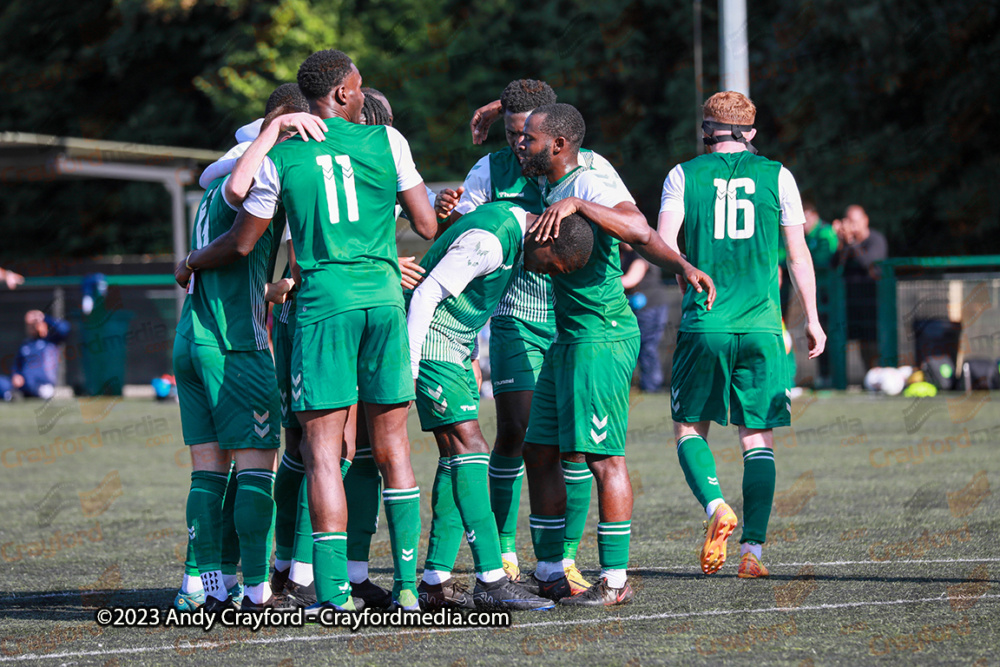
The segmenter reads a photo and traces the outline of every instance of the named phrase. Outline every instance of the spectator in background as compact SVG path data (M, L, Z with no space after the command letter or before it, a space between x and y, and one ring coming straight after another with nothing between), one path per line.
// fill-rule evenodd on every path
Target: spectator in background
M54 396L60 356L59 345L69 336L70 324L64 320L46 316L41 310L32 310L25 314L25 322L27 338L21 345L18 351L11 376L0 376L0 394L6 402L12 399L14 388L26 396L47 399Z
M0 268L0 282L3 282L9 290L13 290L18 286L24 283L24 278L22 275L10 270Z
M660 267L651 264L640 257L628 244L622 243L620 247L621 251L622 282L631 307L636 316L640 332L640 348L638 358L638 367L640 372L639 387L643 392L654 392L661 391L663 387L663 377L662 362L659 355L659 346L668 321L668 289L662 279Z
M817 295L820 323L824 330L828 331L828 313L829 295L828 282L839 243L837 234L833 227L821 219L815 204L811 199L804 199L803 206L805 220L804 229L806 243L812 257L816 275ZM818 358L819 374L818 386L829 386L829 355L822 355Z
M879 276L877 263L887 258L888 248L885 236L879 232L870 229L868 216L860 205L851 205L846 209L844 218L839 223L838 236L839 246L834 259L834 264L845 280L847 305L848 339L860 341L862 357L867 370L878 365L877 328L877 305L876 282Z

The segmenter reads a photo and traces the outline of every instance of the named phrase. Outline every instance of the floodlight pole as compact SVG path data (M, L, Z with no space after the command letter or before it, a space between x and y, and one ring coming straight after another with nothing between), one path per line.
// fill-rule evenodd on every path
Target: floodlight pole
M695 155L701 154L703 150L701 123L701 110L704 100L702 29L702 0L694 0L693 4L694 24L693 29L695 92L695 128L696 140Z
M720 74L720 90L731 90L749 96L749 78L746 0L719 0Z

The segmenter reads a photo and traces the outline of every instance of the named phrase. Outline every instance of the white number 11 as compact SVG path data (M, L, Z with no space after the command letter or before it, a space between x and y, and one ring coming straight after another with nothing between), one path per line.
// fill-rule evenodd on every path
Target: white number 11
M347 201L347 221L352 222L359 221L359 211L355 183L354 172L349 156L343 155L332 156L328 155L321 155L316 157L316 162L323 170L330 222L335 225L341 221L337 187L333 165L334 160L341 168L345 197Z

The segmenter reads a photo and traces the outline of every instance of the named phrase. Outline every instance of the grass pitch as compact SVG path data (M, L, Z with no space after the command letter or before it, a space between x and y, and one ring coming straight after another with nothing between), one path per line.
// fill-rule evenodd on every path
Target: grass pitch
M399 660L409 665L530 664L565 660L583 664L728 663L750 660L756 663L806 665L880 663L994 664L1000 639L1000 552L995 547L1000 506L1000 405L987 394L919 401L836 394L794 402L794 428L776 431L777 492L764 559L773 574L768 580L743 581L736 578L739 529L730 542L730 560L718 575L702 576L697 561L704 515L687 488L677 464L666 396L633 396L627 455L635 493L631 578L637 594L632 605L604 610L516 613L513 627L502 629L365 629L355 633L312 626L264 631L100 628L93 619L96 606L170 605L180 580L185 545L184 510L190 470L176 405L102 399L0 405L0 585L0 663L107 665L134 664L376 664ZM740 516L742 465L734 429L713 426L711 441L724 494ZM424 496L424 532L430 524L429 492L437 458L432 439L419 431L413 412L410 425L414 465ZM373 542L372 577L384 586L392 580L388 538L383 526ZM596 575L596 497L577 562L586 575ZM532 563L525 491L519 545L522 563ZM483 401L483 426L489 440L495 429L492 401ZM471 579L471 555L464 546L457 569Z

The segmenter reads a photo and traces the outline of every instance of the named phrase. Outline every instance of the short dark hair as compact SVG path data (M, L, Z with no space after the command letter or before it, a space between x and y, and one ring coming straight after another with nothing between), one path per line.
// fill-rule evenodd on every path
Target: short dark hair
M342 84L351 71L353 61L344 53L338 50L330 49L316 52L309 56L300 66L297 76L297 82L307 100L318 100L329 94L332 89Z
M586 130L584 119L578 110L571 105L563 103L557 103L537 107L531 115L545 115L538 128L542 132L553 137L564 137L572 148L579 149L583 142Z
M366 125L391 125L389 112L379 98L378 91L371 91L364 94L364 102L362 108L362 115L364 116Z
M284 107L290 110L285 113L298 112L309 112L309 104L297 83L286 83L279 86L272 92L267 101L265 108L265 117L280 107Z
M557 99L556 94L550 86L543 81L531 79L518 79L509 83L500 96L501 107L503 112L518 113L529 112L541 106L554 104Z
M592 254L594 242L594 235L591 223L587 218L578 213L573 213L560 221L559 236L545 243L551 244L553 254L567 267L567 272L575 271L586 265ZM535 236L532 234L525 237L524 246L524 254L531 252L541 246L535 240Z

